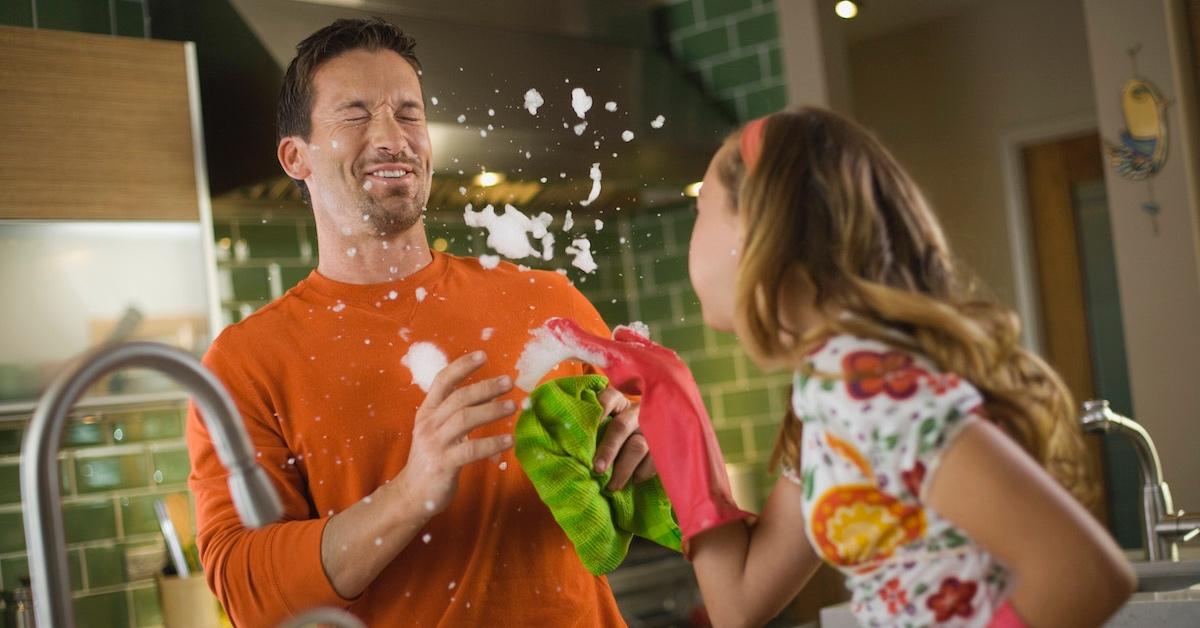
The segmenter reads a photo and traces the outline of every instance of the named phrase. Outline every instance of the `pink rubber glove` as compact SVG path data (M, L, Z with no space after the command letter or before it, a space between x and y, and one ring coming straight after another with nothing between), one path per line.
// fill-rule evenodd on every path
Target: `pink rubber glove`
M688 552L688 540L704 531L753 516L737 507L733 499L723 459L697 386L688 368L674 352L655 343L626 327L617 327L612 340L594 336L569 319L553 318L544 325L566 344L603 358L606 364L593 364L602 369L613 387L629 395L641 395L639 426L647 442L659 476L676 513L682 533L684 552Z
M1027 628L1027 624L1023 621L1012 606L1011 601L1007 601L999 607L989 623L989 628Z

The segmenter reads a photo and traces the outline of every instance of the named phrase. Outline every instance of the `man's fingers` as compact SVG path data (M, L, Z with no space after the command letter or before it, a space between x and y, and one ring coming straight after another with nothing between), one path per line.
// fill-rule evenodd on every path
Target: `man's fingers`
M470 431L476 428L506 417L516 411L516 404L510 400L498 400L487 403L466 408L456 413L453 418L449 420L446 426L449 442L455 442L468 435Z
M593 462L596 472L602 473L611 466L618 453L622 449L630 435L637 429L637 412L635 407L615 415L608 425L601 441L597 448L597 452Z
M511 377L507 375L497 377L460 387L449 394L434 412L443 421L463 409L490 401L512 390L513 384Z
M436 375L422 405L429 408L434 408L438 406L456 389L463 380L478 369L486 360L486 354L482 351L476 351L462 356L450 363Z
M639 434L634 434L626 440L617 457L613 467L613 472L607 488L613 491L622 489L628 482L641 462L648 457L649 449L645 438Z
M615 415L624 411L628 408L631 403L628 398L615 389L610 386L603 390L596 396L604 411L603 416Z
M633 474L633 483L640 483L651 479L657 475L657 471L651 456L647 455L637 467Z
M460 467L498 454L513 446L513 437L510 433L501 435L485 438L467 440L457 445L451 451L450 455L455 464Z

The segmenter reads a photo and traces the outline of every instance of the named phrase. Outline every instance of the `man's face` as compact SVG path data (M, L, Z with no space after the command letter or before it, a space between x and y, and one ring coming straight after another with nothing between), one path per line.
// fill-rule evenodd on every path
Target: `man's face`
M375 235L385 237L405 231L419 220L428 200L431 181L431 149L420 82L414 68L394 51L355 49L322 64L313 78L312 130L308 144L301 149L311 170L306 180L315 210L331 213L345 233L352 218Z

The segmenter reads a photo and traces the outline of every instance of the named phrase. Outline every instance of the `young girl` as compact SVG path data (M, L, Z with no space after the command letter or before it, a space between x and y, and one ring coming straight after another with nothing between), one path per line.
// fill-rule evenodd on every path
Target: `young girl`
M959 283L942 230L913 181L882 146L861 127L828 111L810 108L780 113L749 123L717 152L704 178L690 250L690 273L707 325L737 332L741 344L759 365L794 370L793 413L782 429L774 458L784 470L757 521L735 508L695 382L672 352L622 330L612 342L588 336L566 321L551 322L560 337L590 350L619 389L643 394L640 425L677 514L710 616L716 626L761 625L781 611L824 560L844 572L858 623L871 626L1096 626L1125 602L1135 585L1132 570L1105 531L1079 503L1096 499L1085 469L1083 440L1066 387L1046 364L1019 346L1016 318L998 306L974 300Z

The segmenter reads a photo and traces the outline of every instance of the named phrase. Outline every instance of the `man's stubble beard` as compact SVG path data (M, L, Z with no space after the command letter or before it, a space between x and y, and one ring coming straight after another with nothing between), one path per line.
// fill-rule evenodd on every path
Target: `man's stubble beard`
M428 197L428 188L419 191L415 197L402 199L395 209L389 209L373 197L367 194L361 195L359 199L359 214L370 227L372 235L381 239L388 239L406 231L418 222L424 211L424 207Z

